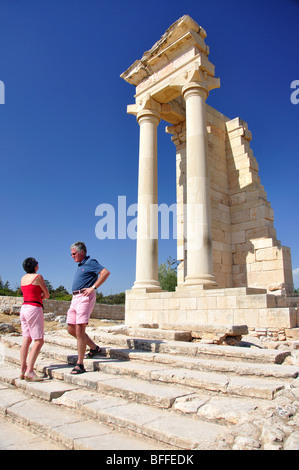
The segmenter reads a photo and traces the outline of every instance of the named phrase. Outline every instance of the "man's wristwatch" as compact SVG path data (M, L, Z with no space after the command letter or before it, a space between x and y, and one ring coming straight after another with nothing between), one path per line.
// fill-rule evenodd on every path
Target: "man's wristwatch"
M96 290L97 289L95 285L93 285L92 288Z

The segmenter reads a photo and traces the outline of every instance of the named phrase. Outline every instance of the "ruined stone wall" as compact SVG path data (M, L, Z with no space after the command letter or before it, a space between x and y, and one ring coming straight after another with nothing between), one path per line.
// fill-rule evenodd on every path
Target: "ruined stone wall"
M266 288L269 292L288 293L293 291L292 267L290 249L281 245L280 241L276 239L276 231L274 227L274 214L258 173L258 163L249 144L252 138L246 122L238 118L230 119L207 104L207 127L211 209L213 252L213 268L218 287L253 287ZM187 204L186 195L186 162L185 127L181 124L181 132L172 137L177 149L177 197L178 207L177 212L178 234L178 259L181 263L178 269L178 284L183 284L186 273L187 257L184 239L184 223L183 204Z
M223 115L211 107L207 105L208 160L209 166L211 209L213 251L213 263L214 275L219 287L233 287L231 228L229 200L229 184L227 168L226 149L226 137L227 139L226 124L227 118Z
M123 321L125 317L125 305L112 305L102 304L96 303L93 311L91 317L93 318ZM0 296L0 312L9 314L15 313L19 313L21 306L23 302L23 297ZM70 302L66 301L57 301L49 299L45 299L44 302L44 312L47 313L52 312L58 315L66 315L67 311L70 306Z
M293 292L293 285L290 249L282 246L276 237L276 231L274 227L274 213L258 174L258 164L250 146L251 134L246 123L239 118L226 122L227 134L227 143L226 147L229 190L229 196L233 265L233 287L248 286L265 288L272 292L285 290L289 292Z

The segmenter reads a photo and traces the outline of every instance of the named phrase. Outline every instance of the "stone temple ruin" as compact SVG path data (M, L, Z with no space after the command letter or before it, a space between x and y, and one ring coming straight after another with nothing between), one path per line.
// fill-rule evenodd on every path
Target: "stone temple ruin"
M174 329L187 328L212 330L226 324L233 331L239 324L254 328L272 328L291 329L299 326L298 299L293 294L293 281L290 249L281 245L277 239L272 208L258 174L258 164L250 147L251 135L246 122L238 117L231 119L205 103L210 91L220 86L220 80L215 77L215 67L209 60L209 47L205 44L206 31L188 16L183 16L170 27L157 43L120 76L136 87L135 104L128 105L128 113L136 115L140 130L138 198L138 222L136 268L136 278L133 288L126 293L126 324L130 326L145 324ZM162 291L158 281L158 239L151 236L150 217L159 218L151 209L158 202L157 187L157 128L161 119L170 124L167 128L176 149L177 215L177 233L178 285L175 292Z

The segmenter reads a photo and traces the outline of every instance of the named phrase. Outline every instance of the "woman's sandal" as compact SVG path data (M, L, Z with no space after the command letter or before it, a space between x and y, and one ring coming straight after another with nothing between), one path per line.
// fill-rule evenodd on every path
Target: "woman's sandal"
M30 382L39 382L44 380L44 377L37 376L34 372L32 373L26 374L25 372L24 377L25 381Z
M86 372L86 371L83 364L79 364L77 363L75 367L72 369L71 374L74 375L82 374L82 373Z
M85 358L92 358L97 355L100 354L101 354L101 350L99 346L95 346L97 347L94 349L90 349L90 351L86 354Z

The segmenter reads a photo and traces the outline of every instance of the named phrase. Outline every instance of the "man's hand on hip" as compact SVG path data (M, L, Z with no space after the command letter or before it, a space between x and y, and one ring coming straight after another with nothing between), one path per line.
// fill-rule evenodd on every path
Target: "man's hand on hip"
M93 287L89 287L89 288L82 289L83 295L84 296L88 296L93 292L95 292L95 289Z

